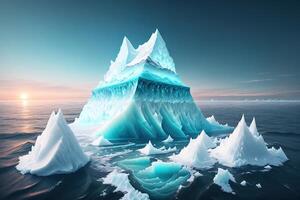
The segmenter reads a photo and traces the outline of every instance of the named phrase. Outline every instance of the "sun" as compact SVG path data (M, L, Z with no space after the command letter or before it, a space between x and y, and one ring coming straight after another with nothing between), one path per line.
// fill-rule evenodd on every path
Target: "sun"
M20 95L20 99L25 101L26 100L28 99L28 94L26 92L22 92Z

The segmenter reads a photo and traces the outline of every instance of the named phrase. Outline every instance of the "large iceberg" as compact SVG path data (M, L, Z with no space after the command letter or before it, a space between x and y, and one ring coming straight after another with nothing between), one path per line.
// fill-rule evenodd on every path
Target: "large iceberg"
M79 144L72 131L67 124L63 116L63 114L60 109L56 115L53 111L45 129L40 136L38 136L36 141L30 152L26 155L19 157L19 164L15 167L23 173L29 173L37 175L44 176L55 174L71 173L82 167L88 163L89 159L83 152Z
M200 131L205 130L209 135L218 132L231 132L232 128L209 123L203 115L190 94L190 88L183 84L176 72L173 60L169 54L168 50L164 41L158 30L156 30L147 42L135 49L127 38L124 38L119 52L115 61L112 61L108 71L97 87L93 89L91 97L83 108L78 119L71 125L75 133L82 133L86 128L86 134L92 134L89 128L94 127L92 133L99 136L104 135L106 139L111 141L118 140L129 140L136 139L149 140L164 139L170 135L173 139L183 138L196 137Z
M219 146L211 151L211 155L217 159L220 163L226 166L233 167L237 167L245 165L250 165L263 166L268 164L277 166L288 160L285 154L281 148L277 149L273 148L268 148L262 136L258 134L255 123L254 119L250 130L245 121L244 114L237 126L233 132L229 137L222 140Z
M208 150L208 148L210 148L214 147L214 145L210 138L206 134L203 130L200 135L195 139L191 139L188 145L181 150L179 154L170 156L170 159L176 162L181 163L190 167L193 167L199 169L205 169L210 168L214 165L216 161L215 159L210 157Z

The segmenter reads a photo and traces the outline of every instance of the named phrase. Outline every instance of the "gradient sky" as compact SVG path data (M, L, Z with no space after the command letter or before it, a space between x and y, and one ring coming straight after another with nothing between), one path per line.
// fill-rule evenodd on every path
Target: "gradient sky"
M147 40L157 27L160 31L175 62L177 72L185 83L191 87L194 96L198 99L243 99L247 98L262 99L270 98L287 99L300 99L300 27L300 1L204 1L200 2L194 1L85 1L1 0L0 8L0 99L14 99L22 91L27 91L34 98L43 98L88 97L92 88L102 79L110 64L110 60L114 60L119 50L123 37L126 35L135 47Z

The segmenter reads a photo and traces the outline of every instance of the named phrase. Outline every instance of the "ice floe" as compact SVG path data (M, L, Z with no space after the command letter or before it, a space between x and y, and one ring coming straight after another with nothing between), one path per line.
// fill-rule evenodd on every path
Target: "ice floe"
M215 184L219 185L224 192L232 193L233 191L229 183L229 180L233 181L231 182L236 182L235 179L231 173L227 170L221 169L223 168L218 168L218 171L213 180Z
M138 150L142 153L142 154L147 155L164 154L174 152L177 150L176 147L170 148L172 147L166 148L164 146L160 148L157 148L152 145L151 141L149 141L147 145L143 148Z
M102 136L99 137L92 142L92 145L95 146L109 146L114 144L112 143L108 140L106 139Z

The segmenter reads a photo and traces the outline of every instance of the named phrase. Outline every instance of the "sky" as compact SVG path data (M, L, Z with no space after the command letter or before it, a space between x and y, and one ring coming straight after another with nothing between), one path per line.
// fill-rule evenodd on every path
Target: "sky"
M1 0L0 5L0 100L17 99L22 92L27 92L31 99L88 98L93 88L101 81L112 60L117 56L123 37L127 36L135 47L147 41L151 34L158 28L167 45L169 51L174 60L177 72L185 84L191 87L192 94L197 100L214 99L300 99L300 26L300 1L214 1L165 1L161 0L143 1L91 1Z

